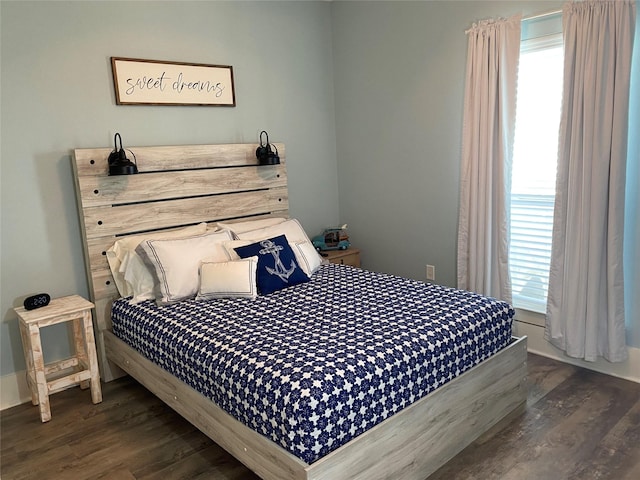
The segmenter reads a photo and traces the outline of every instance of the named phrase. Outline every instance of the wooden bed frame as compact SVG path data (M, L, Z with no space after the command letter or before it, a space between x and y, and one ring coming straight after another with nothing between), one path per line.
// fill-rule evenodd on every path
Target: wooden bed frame
M281 165L258 166L255 156L256 144L230 144L226 145L204 145L133 147L140 175L108 176L107 160L111 148L74 149L73 164L91 300L95 303L94 320L101 377L105 381L129 374L262 478L270 480L340 480L397 478L423 480L478 437L507 416L523 410L526 399L526 337L515 339L502 351L314 463L307 464L265 437L251 430L184 383L164 371L113 335L110 314L112 302L119 296L106 259L106 251L118 237L141 232L171 229L204 222L233 221L270 216L288 216L288 202L285 145L276 144L281 160Z

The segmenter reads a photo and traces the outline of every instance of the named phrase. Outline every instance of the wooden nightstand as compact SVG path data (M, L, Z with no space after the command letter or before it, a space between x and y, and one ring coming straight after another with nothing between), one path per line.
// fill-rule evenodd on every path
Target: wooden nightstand
M324 257L332 263L355 266L356 267L360 267L360 250L353 248L349 248L344 250L337 250L325 251L321 252L321 255L328 255Z
M48 306L28 311L22 307L14 308L18 316L28 374L27 378L31 393L33 405L39 405L42 423L51 420L49 395L78 384L83 388L91 388L92 403L96 404L102 402L102 397L91 315L94 304L77 295L73 295L52 300ZM40 328L63 322L73 322L75 355L70 358L44 365Z

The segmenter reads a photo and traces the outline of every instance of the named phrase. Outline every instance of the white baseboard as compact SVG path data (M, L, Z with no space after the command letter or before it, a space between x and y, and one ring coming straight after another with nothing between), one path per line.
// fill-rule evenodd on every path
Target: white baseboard
M528 339L527 343L529 352L537 354L588 369L640 383L640 348L628 347L628 359L624 362L616 363L612 363L600 358L594 362L588 362L578 359L566 356L563 352L544 339L544 327L521 322L516 320L514 323L514 335L518 336L527 335Z
M0 411L17 405L31 401L31 396L26 378L26 371L21 371L0 377Z

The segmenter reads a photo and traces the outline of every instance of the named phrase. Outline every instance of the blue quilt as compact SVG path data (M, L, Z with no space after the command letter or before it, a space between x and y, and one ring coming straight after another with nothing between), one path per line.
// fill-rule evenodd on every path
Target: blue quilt
M220 299L205 301L187 301L160 307L150 300L134 306L126 298L115 301L112 314L114 333L149 359L208 397L232 416L310 464L489 357L509 343L514 310L506 303L472 293L346 266L322 265L311 281L255 299Z

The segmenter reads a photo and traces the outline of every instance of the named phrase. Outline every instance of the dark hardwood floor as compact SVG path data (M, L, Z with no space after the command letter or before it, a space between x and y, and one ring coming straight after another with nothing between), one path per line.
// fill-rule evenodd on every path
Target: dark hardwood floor
M74 388L51 396L52 420L44 425L40 421L37 408L28 403L0 412L1 442L0 475L3 480L26 479L50 480L65 479L190 479L258 479L251 472L130 378L125 378L103 385L104 402L92 406L89 392ZM501 430L487 433L431 476L430 480L459 479L576 480L581 479L640 480L640 385L575 367L534 355L529 355L529 392L526 412L513 419Z

